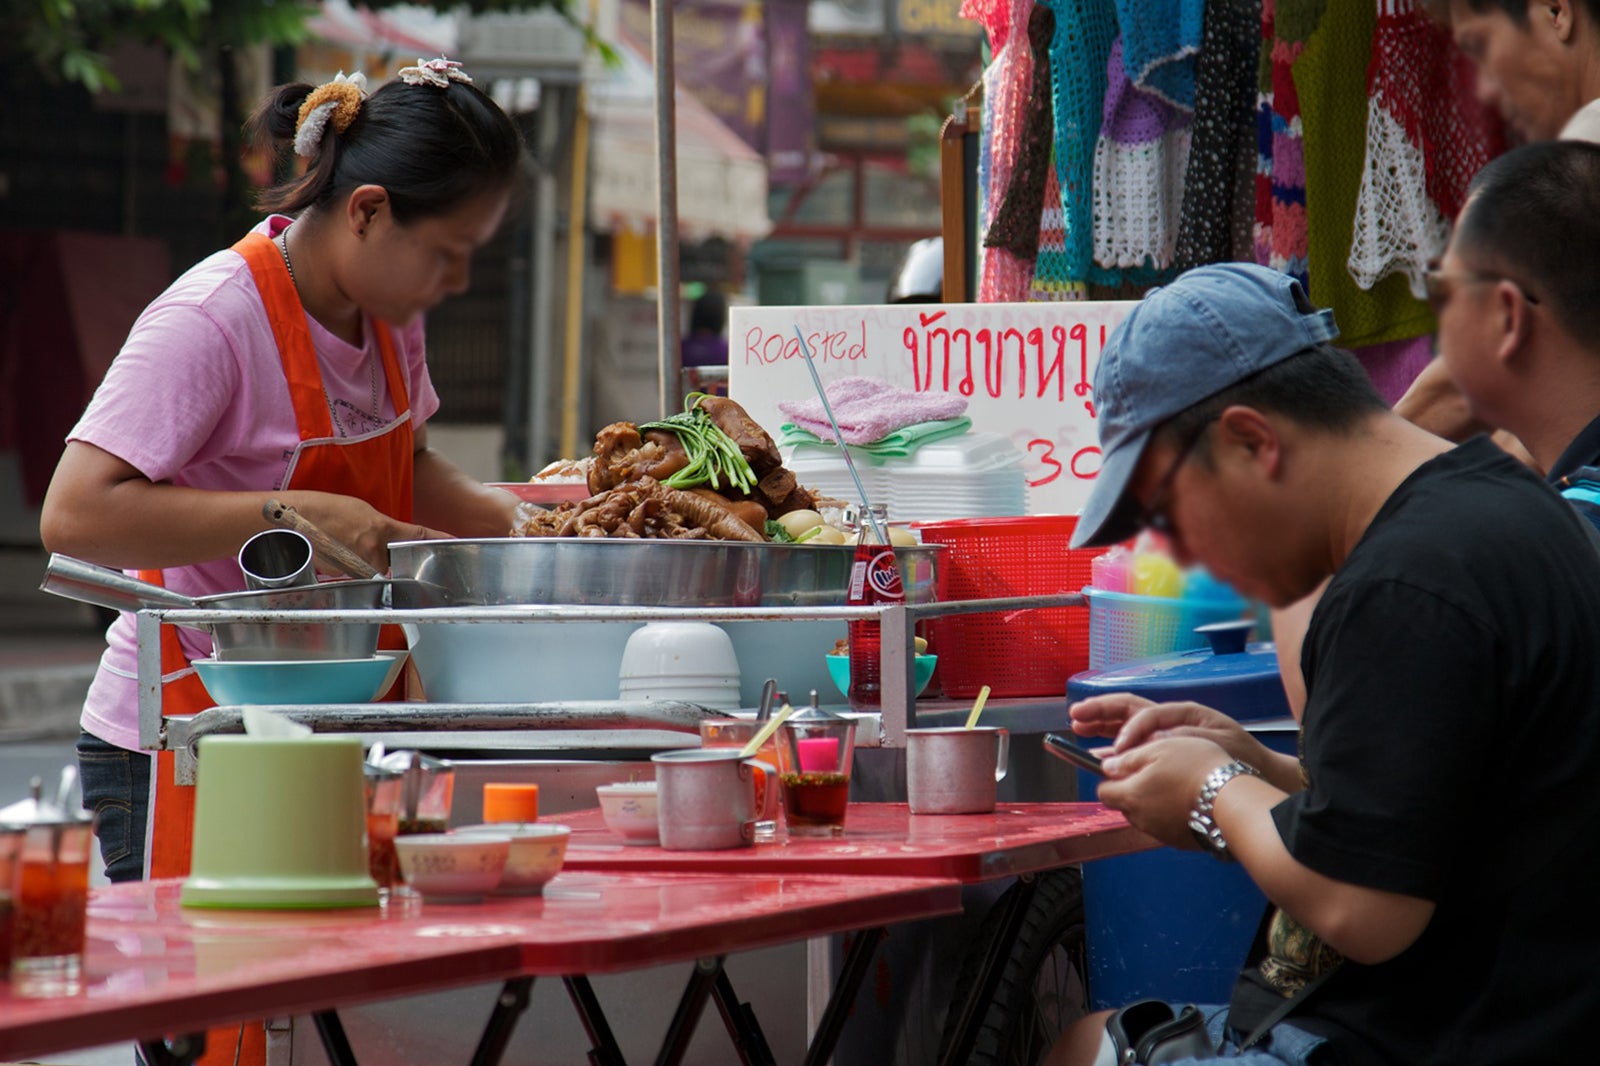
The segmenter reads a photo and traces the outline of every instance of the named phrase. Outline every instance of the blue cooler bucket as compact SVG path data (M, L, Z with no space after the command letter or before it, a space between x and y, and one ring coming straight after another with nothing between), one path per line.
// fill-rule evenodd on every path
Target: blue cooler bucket
M1227 1002L1267 901L1239 865L1220 862L1206 853L1164 849L1086 863L1083 868L1089 994L1093 1009L1115 1008L1144 997L1200 1003ZM1242 722L1272 750L1293 755L1297 751L1298 725L1290 715L1277 664L1274 644L1245 642L1253 622L1245 621L1202 627L1213 648L1159 656L1074 675L1066 687L1069 701L1116 692L1130 692L1158 702L1193 701L1215 708ZM1082 799L1094 799L1098 779L1080 771L1077 792Z

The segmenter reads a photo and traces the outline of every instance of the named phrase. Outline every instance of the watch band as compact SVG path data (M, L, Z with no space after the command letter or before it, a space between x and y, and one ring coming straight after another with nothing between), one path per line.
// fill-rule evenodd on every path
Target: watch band
M1229 782L1239 775L1262 776L1257 769L1241 761L1236 760L1212 770L1205 780L1189 816L1188 825L1202 846L1220 860L1231 861L1235 859L1213 817L1214 802L1221 789Z

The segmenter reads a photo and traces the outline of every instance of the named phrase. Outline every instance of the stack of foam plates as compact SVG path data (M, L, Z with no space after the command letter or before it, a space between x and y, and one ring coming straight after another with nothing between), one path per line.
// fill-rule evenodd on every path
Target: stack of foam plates
M870 500L887 505L890 520L898 522L974 517L1021 515L1026 511L1026 487L1021 452L1005 437L997 433L977 432L932 441L905 457L877 457L853 450L851 454ZM844 458L833 445L798 444L792 447L786 462L801 484L825 495L853 501L858 494Z

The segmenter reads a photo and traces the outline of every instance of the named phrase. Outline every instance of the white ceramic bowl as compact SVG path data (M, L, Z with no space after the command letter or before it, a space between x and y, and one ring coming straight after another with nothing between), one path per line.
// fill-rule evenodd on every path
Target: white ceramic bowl
M495 892L499 894L540 894L543 888L562 868L571 832L568 826L551 823L490 823L456 828L456 834L468 835L509 836L511 844L505 868Z
M508 834L475 833L471 834L430 833L396 836L395 844L402 873L407 884L429 899L441 902L475 902L498 885L507 864L513 838Z
M691 679L694 684L731 679L736 688L740 674L739 664L731 640L726 632L711 622L653 622L643 625L629 636L619 668L619 680L646 679L657 682L676 677Z
M657 783L653 781L623 782L599 786L596 791L604 820L608 828L623 838L625 844L646 845L659 843L659 828L657 818Z

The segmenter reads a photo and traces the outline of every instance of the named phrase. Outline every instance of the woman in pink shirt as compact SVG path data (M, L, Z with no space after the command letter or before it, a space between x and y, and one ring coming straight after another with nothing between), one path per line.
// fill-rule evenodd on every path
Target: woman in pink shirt
M516 126L455 64L441 59L412 66L368 96L361 75L317 86L290 84L274 91L251 121L256 143L294 149L304 172L260 194L259 205L271 214L241 240L190 268L143 312L67 443L44 505L41 532L47 549L128 570L192 596L244 588L234 554L248 537L266 526L261 506L271 496L288 504L381 570L388 568L387 545L395 540L507 534L517 501L470 478L427 446L426 422L439 406L424 360L424 312L468 286L470 256L495 235L520 174L521 142ZM135 620L125 613L108 630L108 648L87 699L79 748L86 803L99 813L102 852L113 880L181 874L188 867L181 829L192 794L163 797L171 775L151 774L152 759L138 749ZM165 713L193 712L209 703L188 662L211 651L208 638L196 631L171 629L162 636ZM150 855L146 847L151 792L157 797Z

